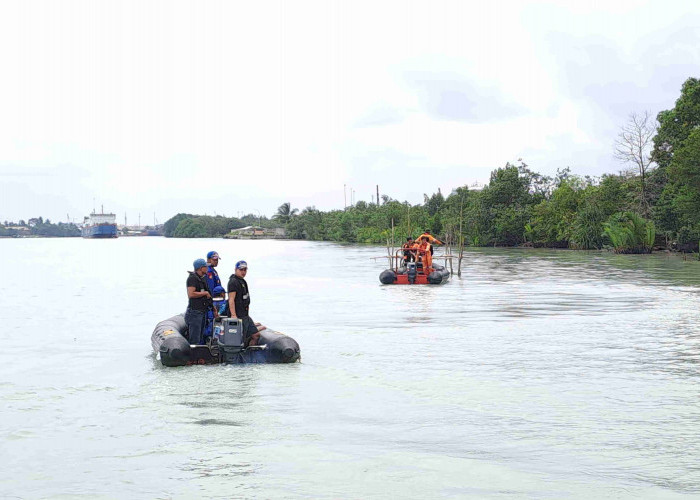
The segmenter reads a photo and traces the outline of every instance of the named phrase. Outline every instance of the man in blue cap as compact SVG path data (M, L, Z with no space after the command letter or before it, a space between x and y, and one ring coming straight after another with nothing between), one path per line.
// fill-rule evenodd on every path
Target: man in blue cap
M207 281L208 288L212 295L212 298L217 295L213 292L217 287L221 287L221 282L218 274L215 268L218 264L220 259L218 252L214 251L209 251L207 254L207 267L205 277ZM211 337L213 332L213 320L215 316L216 307L213 307L208 310L205 325L203 336L203 340L206 341L207 337Z
M227 289L229 294L228 299L231 318L238 318L242 320L244 337L247 345L257 345L260 336L259 331L266 329L263 325L259 329L249 315L250 295L247 283L245 277L247 274L247 262L242 260L236 263L235 268L235 272L230 277Z
M220 258L218 252L214 251L207 252L207 267L206 278L209 286L209 290L212 291L218 286L222 286L218 273L215 269L219 262Z
M204 343L204 334L208 310L212 308L212 299L205 276L207 269L207 265L205 260L200 258L193 262L194 272L190 272L186 282L188 301L188 306L185 315L185 319L188 329L188 339L191 345L200 345Z

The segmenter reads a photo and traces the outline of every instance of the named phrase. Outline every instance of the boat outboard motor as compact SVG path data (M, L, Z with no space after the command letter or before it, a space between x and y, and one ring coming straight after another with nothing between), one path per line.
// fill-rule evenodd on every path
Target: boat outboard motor
M410 284L414 284L415 282L416 277L417 273L416 263L414 262L408 262L407 265L407 273L408 281Z
M231 362L238 358L245 349L245 342L243 330L243 323L241 319L237 318L222 317L221 320L221 325L216 325L214 331L220 352L224 362Z

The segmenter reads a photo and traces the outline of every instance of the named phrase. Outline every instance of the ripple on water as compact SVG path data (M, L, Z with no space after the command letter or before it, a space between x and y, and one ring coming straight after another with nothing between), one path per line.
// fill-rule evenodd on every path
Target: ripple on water
M467 251L462 275L439 287L380 286L377 277L386 262L369 260L386 249L325 243L121 238L85 253L86 241L2 241L9 260L32 261L23 279L44 284L33 293L51 320L51 349L42 349L40 357L27 354L26 345L9 343L0 353L1 448L7 457L0 495L29 490L35 498L67 496L145 498L241 497L384 498L502 498L669 498L700 494L700 429L700 326L700 265L664 256L619 256L598 252L485 249ZM303 362L292 366L205 366L165 369L150 354L149 336L156 322L183 310L184 269L192 257L211 247L222 255L224 277L239 255L249 260L253 318L293 336L301 345ZM7 311L25 310L27 297L4 297L2 319L8 336L25 330L27 320ZM148 261L149 273L131 272L144 262L144 255L159 255ZM74 289L67 297L62 293L68 281Z

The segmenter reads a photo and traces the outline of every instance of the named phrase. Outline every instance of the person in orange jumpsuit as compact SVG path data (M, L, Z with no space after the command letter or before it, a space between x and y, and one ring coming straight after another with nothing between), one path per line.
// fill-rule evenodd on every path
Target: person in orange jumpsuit
M424 273L425 272L427 273L429 268L432 268L432 247L429 241L429 238L423 235L420 239L420 243L418 249L419 260L423 262Z

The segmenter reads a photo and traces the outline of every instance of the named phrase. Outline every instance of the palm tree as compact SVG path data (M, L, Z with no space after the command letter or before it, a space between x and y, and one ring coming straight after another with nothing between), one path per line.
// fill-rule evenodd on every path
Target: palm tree
M289 201L279 206L276 213L272 218L284 224L288 224L293 217L297 215L298 209L291 209L291 205Z

